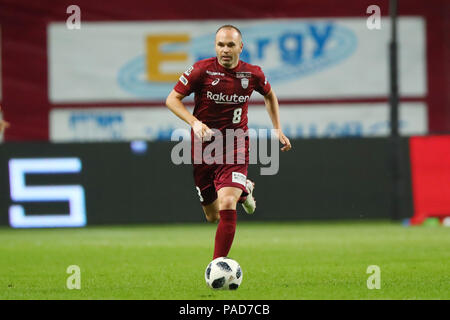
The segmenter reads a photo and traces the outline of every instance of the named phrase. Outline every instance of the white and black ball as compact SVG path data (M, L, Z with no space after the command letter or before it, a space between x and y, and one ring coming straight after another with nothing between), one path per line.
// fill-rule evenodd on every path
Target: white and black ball
M239 264L235 260L225 257L219 257L210 262L207 267L205 271L205 279L207 284L210 288L215 289L236 290L240 285L242 281L243 275L242 269Z

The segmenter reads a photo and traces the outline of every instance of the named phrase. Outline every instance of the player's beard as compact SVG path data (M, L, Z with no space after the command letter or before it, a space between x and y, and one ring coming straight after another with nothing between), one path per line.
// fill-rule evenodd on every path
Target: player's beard
M221 57L221 64L226 68L231 68L233 65L235 61L235 58L230 56L229 55L230 59L223 59L225 58Z

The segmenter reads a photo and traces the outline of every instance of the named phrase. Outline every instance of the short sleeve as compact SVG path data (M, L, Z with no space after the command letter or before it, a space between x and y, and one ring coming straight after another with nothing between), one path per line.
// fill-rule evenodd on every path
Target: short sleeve
M174 88L175 91L185 96L188 96L197 89L198 85L200 82L202 74L200 65L197 63L188 68L180 77Z
M261 68L257 66L257 70L255 75L256 77L255 90L264 96L268 94L270 92L271 88L271 86L263 72Z

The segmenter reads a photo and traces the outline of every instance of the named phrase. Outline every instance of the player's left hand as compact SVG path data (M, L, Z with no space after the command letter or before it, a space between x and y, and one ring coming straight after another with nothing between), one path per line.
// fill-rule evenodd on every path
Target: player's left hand
M276 130L276 133L279 139L279 140L283 145L284 146L280 149L282 152L289 151L292 147L290 141L284 134L281 130Z

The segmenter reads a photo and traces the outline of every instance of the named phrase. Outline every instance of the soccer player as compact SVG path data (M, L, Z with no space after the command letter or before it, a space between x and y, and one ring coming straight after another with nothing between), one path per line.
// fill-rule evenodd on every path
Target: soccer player
M283 146L280 151L287 151L291 149L291 142L281 131L278 100L260 67L243 62L239 58L243 48L242 36L239 29L231 25L223 25L216 32L215 43L216 57L202 60L197 62L182 74L175 86L166 99L166 105L172 112L191 126L191 138L202 140L202 150L206 147L213 134L213 129L219 130L225 138L227 129L241 130L248 131L247 122L248 101L254 89L264 96L265 105L279 139ZM245 163L227 163L210 165L203 163L197 164L193 160L193 170L194 180L207 221L212 222L219 220L216 233L213 259L228 256L235 234L237 216L236 211L237 202L241 203L247 213L253 213L257 205L253 197L254 183L247 179L248 159L248 134L245 140ZM189 96L193 91L195 95L195 107L192 115L186 108L182 102L184 97ZM243 148L238 145L234 145L235 149ZM193 146L191 154L194 159ZM237 154L239 150L233 150Z

